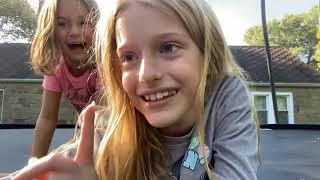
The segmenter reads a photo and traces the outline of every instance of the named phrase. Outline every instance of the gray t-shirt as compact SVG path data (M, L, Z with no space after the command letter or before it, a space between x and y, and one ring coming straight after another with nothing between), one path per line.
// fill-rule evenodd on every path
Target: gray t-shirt
M169 153L169 165L171 168L171 172L172 176L177 177L179 177L180 173L180 166L183 158L188 147L195 128L195 125L190 132L187 134L183 136L179 137L174 137L164 136L166 144L167 150Z
M206 154L210 163L214 168L214 173L218 180L257 180L256 174L258 165L258 151L257 130L253 118L251 108L252 104L250 96L243 81L237 77L225 77L214 89L209 97L206 101L205 108L206 127L205 132L205 144ZM186 180L207 180L204 165L203 154L199 145L198 131L196 125L188 134L182 137L165 137L170 157L171 174L173 179ZM95 144L94 148L96 153L104 133L96 128L95 135ZM76 152L76 145L65 152L65 156L74 157Z
M207 100L205 106L205 117L206 121L205 136L205 148L206 154L210 163L214 169L213 171L218 180L257 180L256 174L259 162L258 157L258 148L257 129L254 120L252 110L252 100L244 83L240 78L227 76L216 86ZM183 137L178 137L176 146L172 149L173 136L171 138L168 150L171 157L175 157L170 162L171 168L171 172L173 179L186 180L198 180L207 179L204 163L203 154L199 143L198 132L195 127L190 133ZM185 146L187 142L189 145ZM183 143L181 139L185 141Z

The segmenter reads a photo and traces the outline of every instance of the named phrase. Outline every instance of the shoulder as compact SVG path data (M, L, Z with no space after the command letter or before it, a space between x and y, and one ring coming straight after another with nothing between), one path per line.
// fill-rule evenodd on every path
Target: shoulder
M250 94L249 89L246 84L245 80L239 77L235 76L225 76L216 87L214 91L213 90L207 100L205 108L206 114L207 119L212 119L207 121L208 125L217 127L223 124L227 124L231 125L247 119L249 123L252 123L252 106L253 108L252 98ZM240 118L244 116L246 118Z
M58 63L51 68L50 71L49 71L43 74L46 76L59 76L59 74L61 74L64 70L65 72L65 63L63 59L64 58L59 58Z
M245 80L244 80L238 76L225 76L221 81L220 86L220 90L235 90L233 89L242 90L247 90L247 86Z
M61 74L63 74L65 70L63 69L65 69L63 64L64 63L60 61L60 63L56 65L53 72L49 74L44 74L44 81L59 81L61 77Z
M212 103L219 105L224 104L229 102L229 103L233 104L232 102L240 100L241 101L245 100L246 99L250 100L250 94L249 89L244 79L243 79L238 76L224 76L216 85L212 90L207 97L206 104L207 105L214 104Z
M55 74L58 75L65 72L66 71L68 71L67 65L64 59L62 57L59 61L59 62L56 66L55 70Z

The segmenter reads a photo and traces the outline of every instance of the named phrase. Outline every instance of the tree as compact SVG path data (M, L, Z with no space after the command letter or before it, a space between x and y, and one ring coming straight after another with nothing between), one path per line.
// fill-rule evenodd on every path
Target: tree
M318 29L317 34L318 42L316 50L315 59L316 60L313 64L313 65L315 68L316 69L319 71L320 71L320 29Z
M278 20L274 19L267 22L269 38L270 45L275 46L282 46L290 48L291 52L303 58L309 64L314 67L313 65L316 60L315 52L316 54L317 38L318 8L317 5L308 11L303 13L297 14L289 14L285 15L282 19ZM244 36L244 41L250 45L264 45L263 35L261 26L254 26L247 30Z
M36 12L35 12L27 1L28 0L0 0L0 38L4 41L13 41L19 39L26 39L30 41L35 30L36 26Z

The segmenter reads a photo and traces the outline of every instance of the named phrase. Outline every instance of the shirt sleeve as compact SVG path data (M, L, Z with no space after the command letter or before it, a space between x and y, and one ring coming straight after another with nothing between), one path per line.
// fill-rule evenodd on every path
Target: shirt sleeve
M43 84L42 82L42 87L47 90L49 90L55 92L62 92L62 88L60 83L56 76L54 75L44 75Z
M214 159L214 173L218 180L257 180L258 156L258 143L257 128L253 117L251 97L247 88L242 80L238 78L232 78L232 80L227 83L221 92L221 96L218 98L218 102L216 116L215 133L215 137L212 148L215 152L213 157Z

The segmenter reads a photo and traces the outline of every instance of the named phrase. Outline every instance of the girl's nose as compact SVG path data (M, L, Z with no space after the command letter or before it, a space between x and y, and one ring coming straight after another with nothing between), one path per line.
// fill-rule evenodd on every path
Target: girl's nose
M142 82L151 82L156 80L160 80L163 76L163 73L160 64L159 64L157 59L145 58L144 57L141 61L140 65L139 74L139 81Z
M69 30L69 34L72 35L81 35L83 26L81 25L82 26L75 24L71 25L71 26Z

